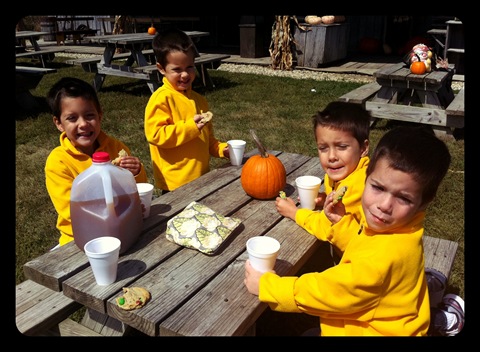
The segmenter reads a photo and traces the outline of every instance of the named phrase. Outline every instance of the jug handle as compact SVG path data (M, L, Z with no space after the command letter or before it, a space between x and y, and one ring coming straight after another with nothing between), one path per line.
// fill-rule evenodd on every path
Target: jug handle
M114 216L115 214L114 202L113 198L112 185L110 174L106 173L102 174L102 181L105 194L105 198L108 211L110 215Z

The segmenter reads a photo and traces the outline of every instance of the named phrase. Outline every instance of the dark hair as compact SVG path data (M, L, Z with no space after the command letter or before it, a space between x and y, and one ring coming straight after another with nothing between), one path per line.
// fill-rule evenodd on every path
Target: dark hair
M335 101L328 104L323 111L320 111L312 117L314 133L318 126L322 126L331 127L340 130L350 132L358 142L362 146L364 141L369 139L370 125L371 114L360 105L352 103Z
M80 79L71 77L63 77L52 86L47 95L47 100L53 115L59 119L61 115L61 102L63 98L68 97L76 98L81 97L94 103L96 108L99 113L102 112L101 106L96 92L92 85Z
M167 64L167 60L166 57L168 53L178 51L186 53L191 51L196 55L196 49L194 44L190 37L184 32L178 29L174 28L169 28L164 30L157 33L154 38L152 44L155 55L156 60L164 69Z
M440 184L447 172L451 161L451 156L445 143L436 137L432 131L422 126L401 126L388 131L382 137L375 148L366 172L367 178L374 170L379 159L386 159L390 167L392 168L412 175L418 184L423 186L422 199L422 204L427 204L433 200Z

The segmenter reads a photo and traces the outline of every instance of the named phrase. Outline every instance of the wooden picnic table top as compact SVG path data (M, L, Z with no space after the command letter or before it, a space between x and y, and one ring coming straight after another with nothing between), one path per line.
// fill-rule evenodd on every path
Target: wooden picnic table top
M396 86L400 88L411 88L419 90L432 91L436 91L445 86L450 87L453 74L453 70L448 71L446 70L433 70L422 75L412 73L407 65L403 63L399 63L394 65L388 66L380 69L373 74L379 84L383 86Z
M295 275L321 243L291 220L284 218L276 211L275 200L257 200L247 195L242 188L240 179L242 167L233 166L228 163L179 188L153 200L150 215L144 222L142 234L136 244L120 257L116 283L106 286L97 285L85 254L72 242L45 254L25 264L24 269L26 277L64 294L85 306L114 318L150 336L177 335L243 335L251 331L257 319L267 307L247 291L243 283L247 239L259 235L267 235L278 239L282 245L275 269L280 275ZM165 233L167 221L180 212L194 200L209 207L220 214L240 218L242 222L216 255L207 255L193 249L185 248L167 240ZM324 172L319 163L318 157L269 150L281 160L287 170L287 185L284 189L288 196L297 199L295 178L306 174L324 177ZM142 286L150 291L152 298L143 308L130 311L121 310L116 304L115 298L121 295L123 287ZM255 149L245 154L244 162L252 155L259 154Z
M141 32L137 33L111 34L91 36L87 36L83 39L98 43L106 45L110 44L123 45L129 45L141 43L151 43L155 35L148 34L147 32ZM196 39L200 37L207 36L209 35L209 32L197 31L185 31L192 39Z

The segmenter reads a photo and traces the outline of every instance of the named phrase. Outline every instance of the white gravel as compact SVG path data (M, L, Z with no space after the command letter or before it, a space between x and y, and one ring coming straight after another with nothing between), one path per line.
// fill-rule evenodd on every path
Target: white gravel
M347 73L349 74L322 72L304 69L294 69L289 71L285 70L275 70L270 67L254 65L253 65L222 63L218 68L218 70L233 72L247 73L265 75L283 77L289 77L297 79L311 79L320 81L324 81L328 80L333 81L351 81L363 83L369 83L374 81L373 77L369 75L353 74Z

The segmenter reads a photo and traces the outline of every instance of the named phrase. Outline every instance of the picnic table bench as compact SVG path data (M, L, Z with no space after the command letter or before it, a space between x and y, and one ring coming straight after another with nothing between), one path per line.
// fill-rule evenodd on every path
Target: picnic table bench
M41 63L43 68L47 68L47 63L53 60L55 56L55 53L62 52L66 51L64 49L52 48L43 48L39 50L26 50L22 52L18 52L15 54L16 58L20 58L29 57L39 59Z

